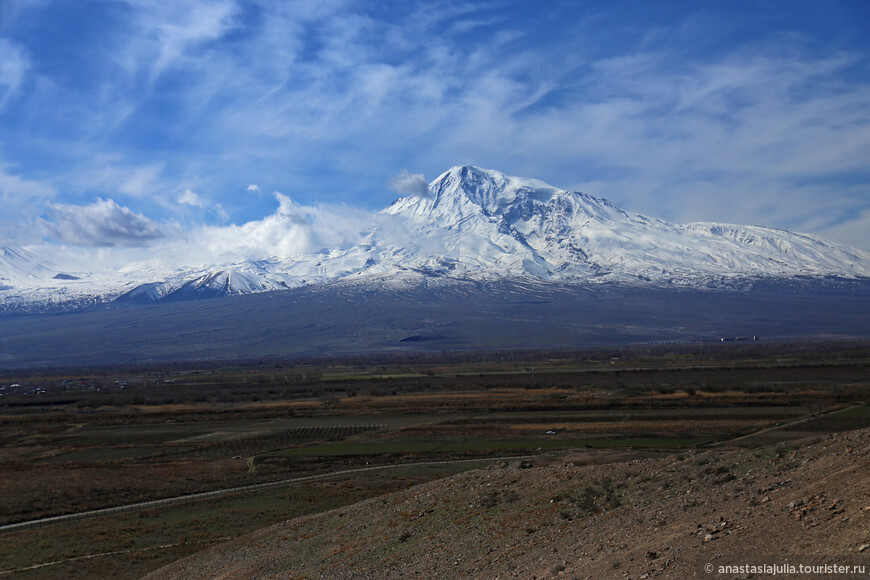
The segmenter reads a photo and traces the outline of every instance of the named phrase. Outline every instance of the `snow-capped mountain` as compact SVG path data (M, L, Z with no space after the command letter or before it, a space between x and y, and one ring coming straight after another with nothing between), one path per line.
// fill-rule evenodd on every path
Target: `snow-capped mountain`
M16 245L7 243L0 245L0 310L36 310L54 307L81 306L102 302L108 297L117 296L119 284L104 276L98 278L84 279L77 275L61 270L50 261Z
M19 285L37 281L41 282L49 279L56 274L56 269L52 264L42 261L32 253L18 246L9 244L0 246L0 289L10 288Z
M511 265L511 273L562 281L601 279L630 283L648 282L697 286L715 285L729 279L769 277L820 276L864 277L870 275L870 253L810 236L771 228L705 223L676 224L624 211L608 201L577 192L558 189L537 180L512 177L494 171L465 166L450 169L431 184L428 197L406 197L395 202L385 212L411 220L420 234L441 240L439 257L470 263L479 260Z
M58 279L55 271L21 249L0 258L0 303L31 298L56 303L75 300L77 296L131 303L145 303L262 292L340 281L385 284L412 284L424 277L429 281L518 279L578 284L603 283L710 288L746 287L759 280L807 277L870 278L870 253L812 236L764 227L701 223L677 224L624 211L607 200L551 186L538 180L508 176L498 171L457 165L431 182L425 195L401 197L375 217L373 225L350 247L324 250L316 254L264 257L260 260L162 272L125 271L123 276L81 276L81 280Z
M119 303L147 303L176 301L265 292L289 288L285 283L273 280L269 271L256 263L253 262L216 271L212 270L206 271L197 276L183 275L180 280L169 280L161 282L147 283L137 287L118 298Z

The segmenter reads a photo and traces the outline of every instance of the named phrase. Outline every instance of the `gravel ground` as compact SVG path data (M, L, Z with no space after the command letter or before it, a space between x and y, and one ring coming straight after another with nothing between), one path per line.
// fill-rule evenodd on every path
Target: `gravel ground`
M721 565L734 556L754 557L745 563L800 563L814 556L828 556L831 563L863 563L870 573L870 430L859 430L801 444L787 443L756 449L691 452L654 459L624 461L603 465L584 465L582 453L530 462L502 463L321 514L286 521L187 558L150 574L147 578L421 578L756 578L764 576L704 575L703 564Z

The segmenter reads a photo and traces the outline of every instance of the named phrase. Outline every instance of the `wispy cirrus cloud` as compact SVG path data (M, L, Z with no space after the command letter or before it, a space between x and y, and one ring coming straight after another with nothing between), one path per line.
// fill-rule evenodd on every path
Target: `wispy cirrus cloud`
M0 163L0 204L3 210L0 216L0 239L16 239L25 242L32 242L35 234L31 226L36 218L35 209L43 207L57 196L57 192L50 184L24 178L7 165Z
M96 197L116 200L161 225L181 221L188 227L241 227L273 217L270 198L248 188L286 191L305 208L346 203L369 211L388 205L396 190L423 192L422 174L437 175L455 163L473 163L610 198L633 211L677 221L712 220L762 224L826 235L868 248L870 110L870 35L851 7L799 4L788 10L723 11L714 6L659 6L653 15L640 5L630 9L602 2L560 5L541 12L522 2L405 2L386 5L348 1L190 0L168 3L146 0L119 0L71 9L61 4L13 3L7 42L16 56L0 57L0 99L12 94L0 108L0 152L14 162L18 179L50 188L63 204L85 206ZM19 206L39 216L48 197L22 197ZM70 20L69 30L46 34L43 28L62 17ZM180 201L184 191L196 192L202 205Z
M740 55L715 63L693 65L692 70L671 72L661 65L626 76L605 72L600 80L612 79L612 91L622 96L594 106L582 105L572 108L567 115L544 115L536 120L544 122L547 138L569 143L574 154L601 168L608 178L579 184L606 194L635 210L676 220L712 220L775 225L797 229L820 226L802 216L835 215L847 207L858 209L870 206L870 200L857 196L848 182L867 174L867 162L863 153L870 147L870 118L867 113L870 102L870 84L842 83L842 75L860 61L854 55L840 54L830 58L809 57L803 54L767 55ZM835 203L820 202L834 187L840 192ZM589 140L581 141L565 130L566 125L580 130Z
M194 51L203 44L220 38L234 28L234 13L237 8L236 2L229 0L171 2L162 2L155 0L124 0L136 13L135 22L138 29L140 42L129 45L141 49L146 45L145 54L133 55L139 64L146 62L152 82L177 61L186 58L190 58L190 52Z
M29 60L22 49L12 43L7 39L0 37L0 109L2 109L7 100L17 91L23 81L26 72L30 65Z

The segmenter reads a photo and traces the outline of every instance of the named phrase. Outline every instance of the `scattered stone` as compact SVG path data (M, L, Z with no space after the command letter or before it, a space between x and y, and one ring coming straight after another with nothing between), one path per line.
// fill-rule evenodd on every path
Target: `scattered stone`
M383 535L393 542L406 530L389 528L389 517L413 521L402 554L404 572L415 577L548 577L553 578L574 577L581 569L587 578L626 577L651 580L660 577L693 577L700 553L715 561L717 553L745 553L760 549L784 551L795 545L808 548L834 546L843 553L870 555L870 537L856 535L870 519L869 482L840 467L854 464L855 455L868 453L856 446L855 454L847 458L832 453L820 454L819 462L790 462L774 480L766 456L752 464L758 479L739 494L697 486L687 495L675 484L670 494L655 494L632 479L618 472L612 475L625 509L615 509L606 517L575 518L573 523L559 516L559 509L574 509L588 482L590 486L609 473L603 466L578 466L576 478L583 483L569 483L562 473L567 468L560 460L549 466L519 469L520 459L510 460L511 471L489 471L486 479L478 482L470 473L420 486L435 498L455 498L460 515L469 503L477 506L480 493L505 493L508 478L521 500L496 510L475 530L469 525L456 526L456 535L440 529L442 507L432 512L433 498L423 502L410 489L390 497L406 498L394 508L383 508L375 500L341 509L354 517L340 520L348 526L364 520L374 528L359 549L375 548ZM359 568L347 559L359 551L327 554L315 563L330 568L332 578L355 578ZM642 462L637 476L658 476L664 462L658 458ZM670 479L679 483L706 467L683 461L685 473L677 472ZM220 555L220 564L207 561L211 577L239 562ZM394 558L371 573L389 577L398 573ZM329 547L318 537L298 543L305 549ZM774 506L761 510L756 505L771 502L775 492L780 494ZM341 538L356 531L349 527L331 532ZM270 553L256 563L279 561ZM739 458L752 453L740 450L732 453ZM870 428L861 432L870 442ZM560 499L549 502L558 492Z

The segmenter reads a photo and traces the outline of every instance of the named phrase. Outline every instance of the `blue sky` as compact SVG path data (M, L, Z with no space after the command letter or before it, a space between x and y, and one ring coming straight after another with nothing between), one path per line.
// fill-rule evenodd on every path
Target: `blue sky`
M251 243L252 252L291 251L338 240L337 223L356 224L394 200L409 174L432 179L453 165L469 163L608 198L628 210L675 221L711 221L765 225L810 233L870 249L870 4L863 2L595 2L396 2L228 0L0 0L0 240L81 254L92 249L159 247L164 239L196 235L217 245L292 212L315 229L298 246L272 232Z

